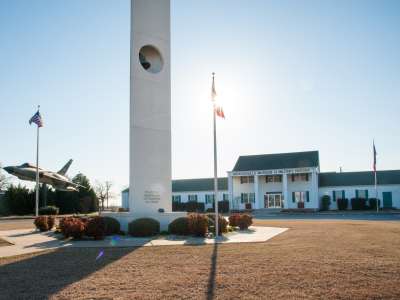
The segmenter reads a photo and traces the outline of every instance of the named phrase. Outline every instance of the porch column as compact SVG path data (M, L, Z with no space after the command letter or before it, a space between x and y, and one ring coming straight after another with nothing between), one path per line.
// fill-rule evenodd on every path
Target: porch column
M311 179L312 181L312 194L311 192L312 197L310 200L310 204L311 208L319 208L319 204L318 185L318 174L316 170L315 170L311 173L312 177Z
M254 207L255 209L259 209L260 208L259 203L259 177L258 175L254 175L254 188L255 200Z
M228 189L230 205L230 210L235 209L237 209L234 207L233 190L233 177L232 175L228 173Z
M289 205L290 201L288 191L287 174L282 174L282 187L284 203L284 209L290 208L289 207Z

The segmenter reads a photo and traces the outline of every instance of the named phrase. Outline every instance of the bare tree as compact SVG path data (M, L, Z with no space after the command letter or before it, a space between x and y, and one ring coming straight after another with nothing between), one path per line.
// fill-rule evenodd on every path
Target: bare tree
M96 181L94 186L94 190L98 199L99 199L99 211L102 210L104 211L104 204L106 197L106 188L105 184L99 181Z
M113 185L114 184L110 181L105 181L104 186L105 184L105 193L106 197L107 209L109 206L109 198L113 198L114 196L112 192L111 193L111 189Z
M0 162L0 191L6 189L9 185L10 177L9 177L4 174L3 175L2 166Z

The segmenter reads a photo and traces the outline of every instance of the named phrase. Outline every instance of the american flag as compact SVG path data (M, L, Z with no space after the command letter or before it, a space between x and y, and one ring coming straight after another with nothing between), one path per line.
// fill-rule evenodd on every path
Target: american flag
M377 154L374 142L373 140L373 157L374 155L373 164L373 169L375 173L376 171L376 158Z
M223 110L222 106L217 104L215 99L217 95L215 88L214 77L214 72L213 74L212 88L211 93L211 98L215 106L214 107L216 115L220 117L225 119L224 111Z
M43 127L43 121L39 111L37 111L32 117L29 121L29 124L35 123L38 127Z

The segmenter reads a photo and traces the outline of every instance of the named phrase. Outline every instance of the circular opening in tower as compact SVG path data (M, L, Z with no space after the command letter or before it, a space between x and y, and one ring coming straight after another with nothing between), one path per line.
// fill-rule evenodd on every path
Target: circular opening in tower
M153 46L149 45L145 45L140 49L139 54L139 61L142 67L147 71L151 73L158 73L162 70L163 64L162 56L161 55L158 49L157 49Z

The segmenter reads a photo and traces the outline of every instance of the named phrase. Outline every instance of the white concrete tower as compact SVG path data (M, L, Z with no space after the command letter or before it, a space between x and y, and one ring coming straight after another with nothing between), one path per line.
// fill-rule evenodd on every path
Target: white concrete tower
M149 216L158 214L159 209L164 209L166 213L171 211L172 202L171 197L171 94L170 61L170 0L131 0L131 53L130 70L131 74L130 83L130 182L129 203L130 211L137 215Z

